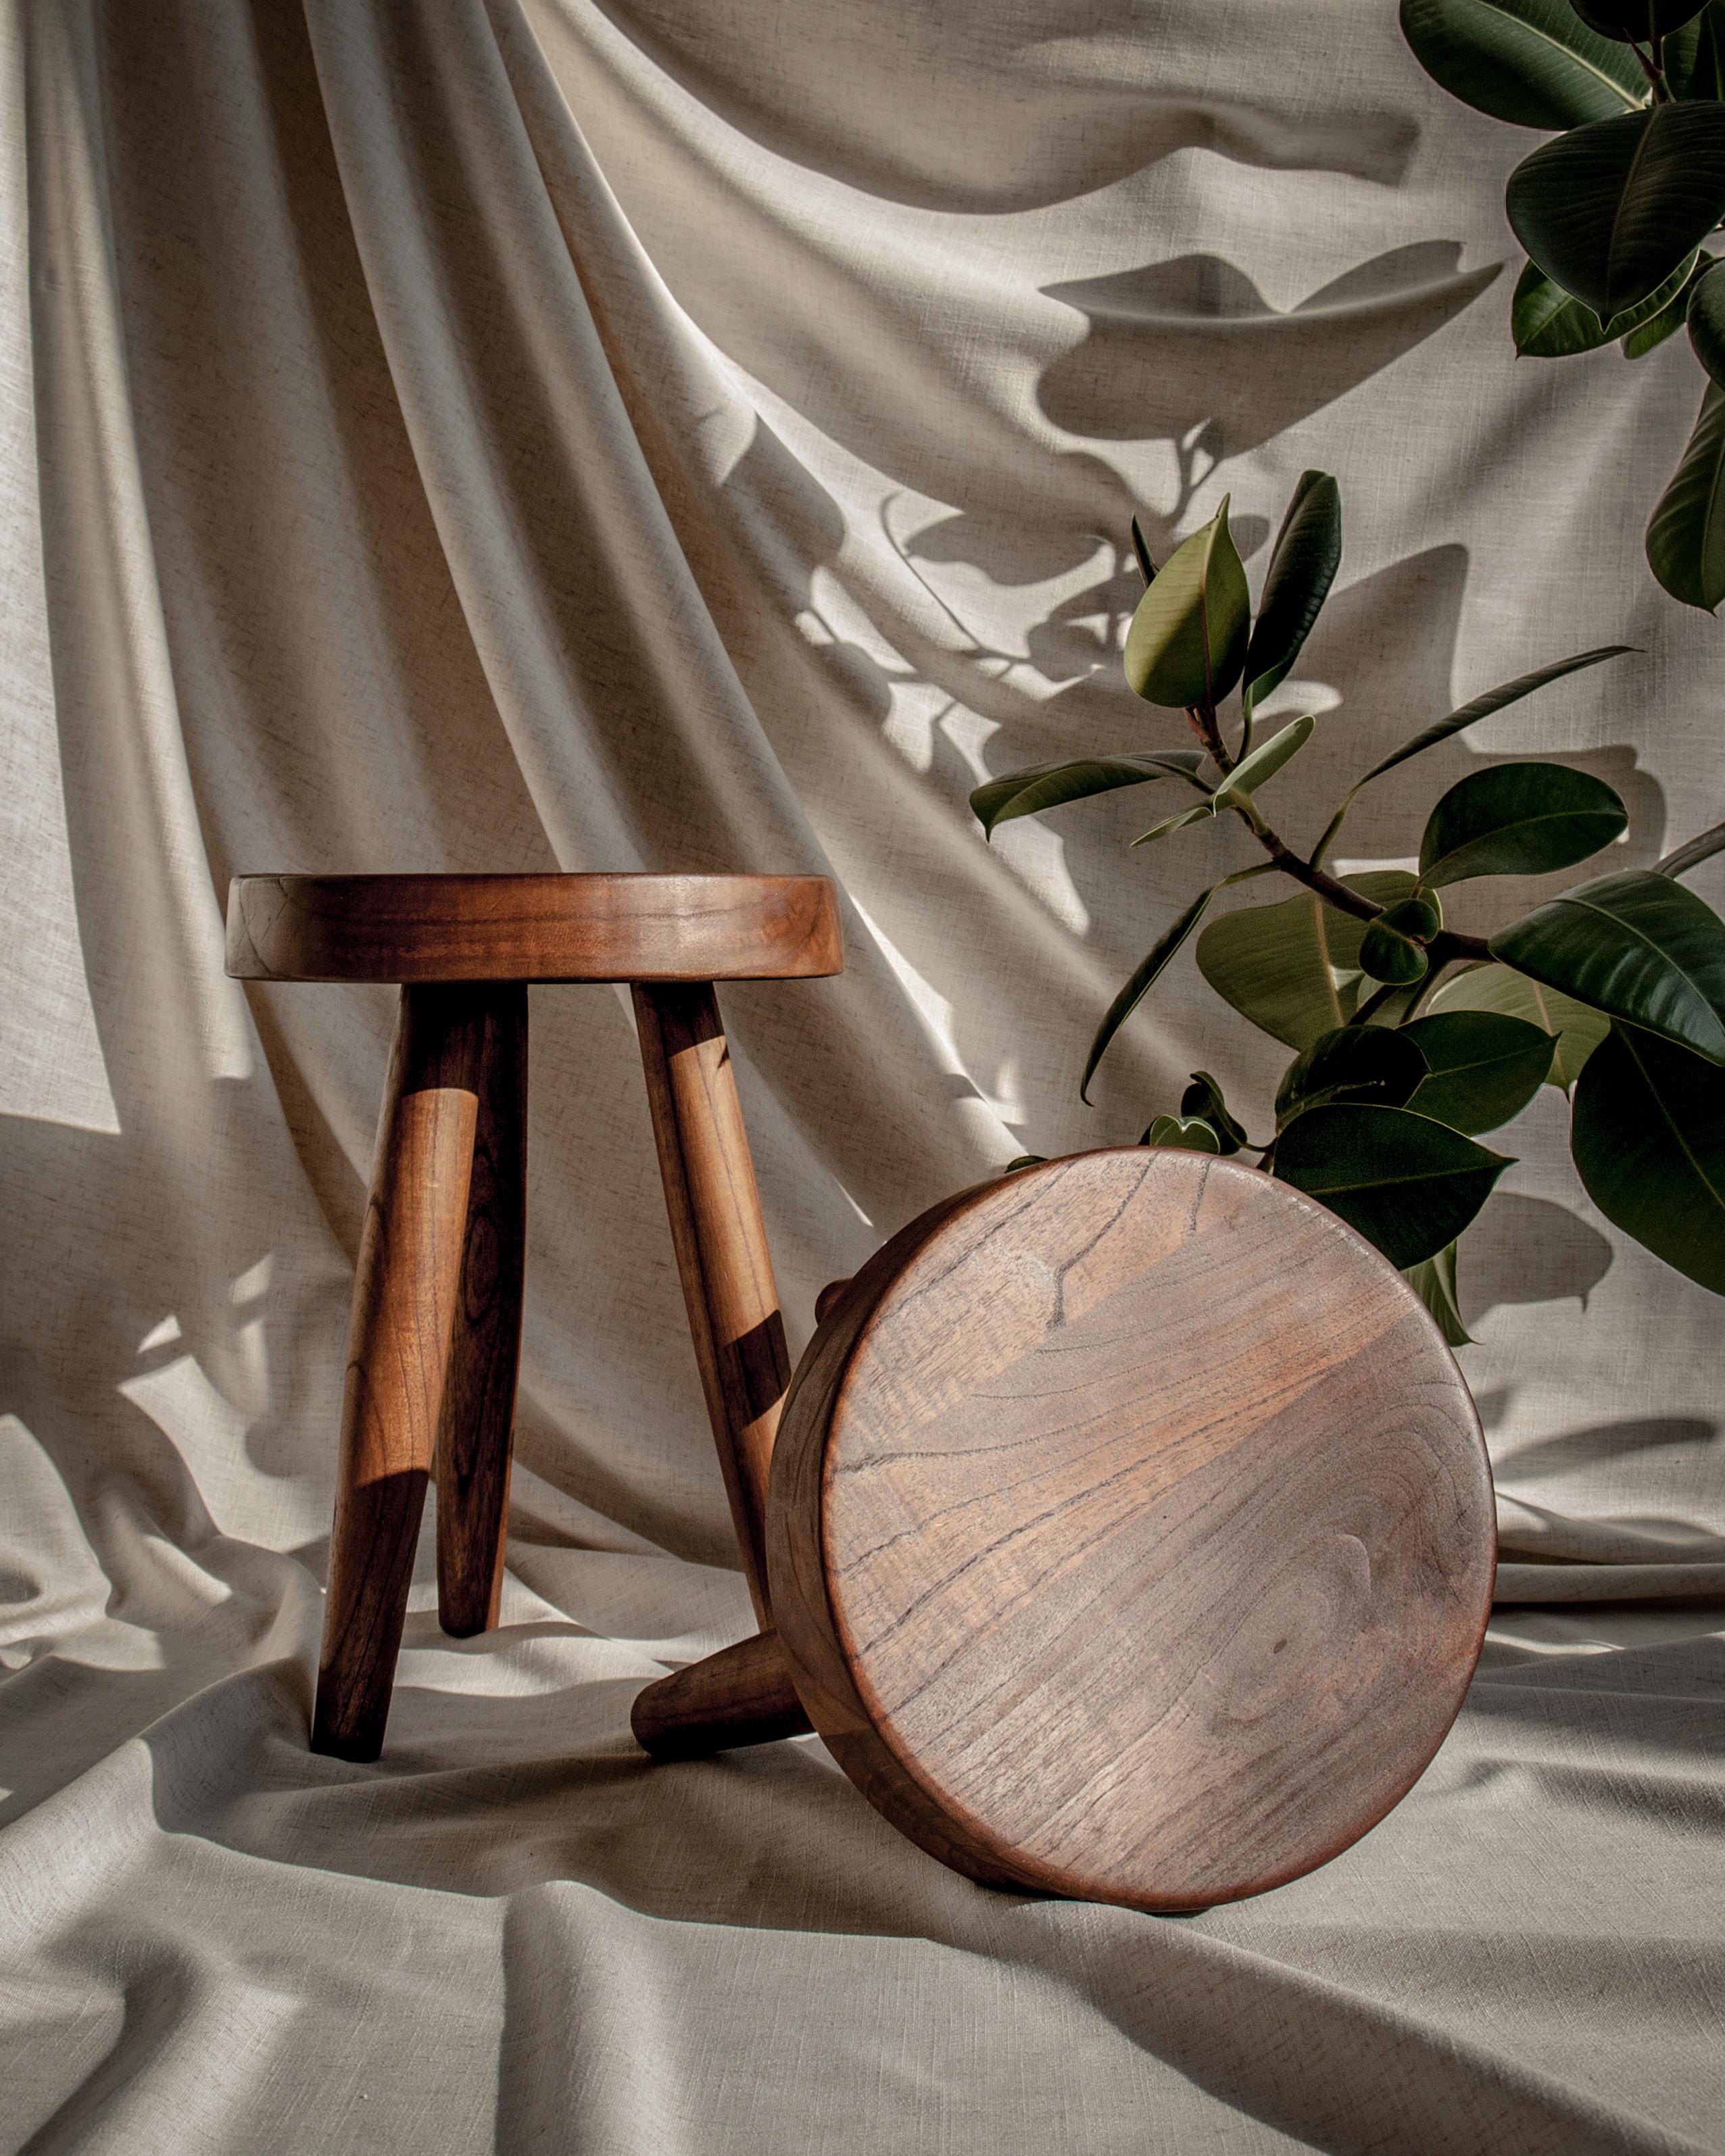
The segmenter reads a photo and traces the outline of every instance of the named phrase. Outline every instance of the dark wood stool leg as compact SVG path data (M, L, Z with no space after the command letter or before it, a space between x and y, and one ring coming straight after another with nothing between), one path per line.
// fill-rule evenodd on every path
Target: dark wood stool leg
M440 1623L445 1633L470 1637L495 1625L504 1565L512 1435L521 1342L525 1245L527 995L525 983L485 988L478 1071L478 1120L467 1208L465 1254L435 1454L437 1555Z
M351 1759L375 1760L382 1746L434 1437L439 1426L465 1244L485 1016L484 994L456 987L416 986L403 988L355 1285L322 1652L312 1733L313 1749Z
M809 1732L812 1725L800 1702L776 1633L769 1630L749 1637L654 1682L638 1695L631 1712L631 1727L638 1743L657 1759L685 1759L706 1757L721 1749L768 1743Z
M789 1375L789 1361L752 1164L727 1046L711 984L637 984L633 988L640 1047L670 1221L694 1346L751 1594L760 1623L768 1622L763 1539L767 1490L773 1436Z

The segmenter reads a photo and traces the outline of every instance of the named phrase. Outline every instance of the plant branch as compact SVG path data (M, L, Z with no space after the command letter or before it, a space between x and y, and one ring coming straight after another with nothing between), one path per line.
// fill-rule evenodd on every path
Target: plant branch
M1655 40L1655 58L1650 59L1631 38L1630 46L1649 82L1655 104L1671 101L1669 90L1666 84L1662 69L1659 63L1661 41Z

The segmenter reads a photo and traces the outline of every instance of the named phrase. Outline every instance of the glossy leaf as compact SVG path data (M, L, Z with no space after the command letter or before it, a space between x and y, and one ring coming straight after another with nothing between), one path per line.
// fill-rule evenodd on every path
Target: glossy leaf
M1699 253L1691 254L1647 300L1604 324L1594 312L1545 275L1537 264L1529 261L1517 283L1512 304L1512 332L1519 357L1565 357L1600 347L1611 341L1624 339L1670 306L1687 285Z
M1219 1155L1223 1149L1217 1132L1202 1117L1165 1115L1156 1117L1138 1141L1143 1146L1168 1147Z
M1339 490L1333 476L1310 469L1302 474L1284 516L1272 555L1245 663L1245 702L1247 713L1286 678L1314 624L1334 581L1342 557L1342 515Z
M1533 1024L1553 1037L1555 1045L1545 1081L1567 1094L1592 1051L1609 1030L1609 1020L1597 1011L1501 963L1488 963L1468 968L1441 985L1430 999L1430 1015L1456 1012L1495 1013Z
M1179 1101L1181 1115L1202 1116L1218 1133L1222 1154L1231 1154L1252 1143L1245 1131L1229 1111L1219 1084L1209 1073L1201 1070L1191 1073L1191 1081Z
M1492 766L1470 774L1442 796L1431 812L1422 839L1420 857L1421 884L1439 886L1481 875L1543 874L1586 860L1627 829L1627 812L1616 792L1590 774L1551 762L1515 762Z
M1698 251L1688 275L1674 295L1655 311L1641 312L1638 326L1620 340L1624 357L1632 360L1644 357L1685 326L1690 296L1697 282L1712 267L1716 259L1704 249Z
M1325 1032L1351 1019L1361 996L1359 952L1366 924L1333 908L1314 894L1302 891L1286 901L1240 909L1209 925L1199 937L1195 952L1199 968L1212 988L1250 1021L1296 1050L1305 1049ZM1346 880L1351 890L1382 905L1409 896L1414 880L1401 870L1372 871Z
M1271 865L1267 863L1235 872L1198 895L1153 947L1111 1001L1090 1048L1080 1089L1080 1098L1088 1101L1088 1086L1102 1056L1117 1032L1178 952L1219 891L1267 872Z
M1177 709L1221 700L1239 678L1247 644L1250 604L1245 572L1228 526L1229 500L1225 496L1214 518L1177 548L1141 598L1128 631L1123 660L1127 680L1136 693L1153 704Z
M969 803L988 836L1002 823L1111 790L1154 782L1169 777L1178 778L1207 793L1197 775L1206 760L1203 751L1189 750L1050 762L1026 767L988 782L971 792Z
M1725 1293L1725 1071L1683 1049L1631 1028L1615 1025L1589 1060L1575 1089L1571 1150L1584 1185L1602 1213L1668 1264L1716 1293Z
M1518 971L1609 1014L1686 1046L1717 1063L1725 1063L1725 921L1685 886L1654 870L1629 870L1586 883L1547 902L1491 938L1491 953Z
M1353 799L1363 788L1390 770L1558 679L1634 649L1632 646L1599 647L1536 670L1488 690L1419 732L1367 772L1345 796L1311 857L1315 865L1320 863L1338 831Z
M1006 1164L1002 1174L1014 1173L1029 1167L1045 1163L1047 1157L1026 1153L1017 1157Z
M1317 723L1315 716L1308 715L1297 717L1245 756L1218 785L1214 801L1219 809L1236 798L1249 798L1301 750L1310 738Z
M1402 1028L1399 1037L1413 1040L1425 1058L1429 1071L1405 1105L1469 1135L1497 1128L1519 1113L1538 1093L1552 1065L1557 1042L1541 1025L1499 1013L1461 1009L1430 1014Z
M1374 1245L1399 1268L1409 1268L1437 1254L1473 1220L1509 1161L1440 1122L1400 1107L1327 1103L1296 1116L1278 1137L1274 1173L1319 1200Z
M1725 100L1725 8L1721 0L1711 0L1699 15L1666 39L1663 58L1666 83L1673 95L1681 100Z
M1360 956L1361 969L1373 981L1384 986L1407 987L1423 979L1430 967L1426 954L1419 944L1379 920L1368 927L1362 941Z
M1656 579L1671 595L1686 603L1712 613L1725 598L1725 392L1710 380L1692 434L1676 470L1656 506L1646 532L1645 552Z
M1130 842L1132 847L1147 844L1177 831L1213 819L1216 812L1214 801L1200 803L1167 818Z
M1640 105L1646 82L1633 57L1621 44L1598 37L1584 25L1565 0L1400 0L1400 27L1420 65L1446 90L1480 111L1516 125L1548 130L1567 128Z
M1717 266L1697 281L1690 297L1686 317L1690 341L1697 357L1714 384L1725 383L1725 264Z
M1405 1270L1404 1276L1431 1313L1446 1343L1453 1348L1473 1343L1461 1315L1456 1288L1456 1245L1453 1241L1433 1256Z
M1525 249L1543 271L1604 321L1646 300L1705 239L1725 211L1725 105L1671 102L1580 126L1536 150L1511 176L1505 200L1510 222Z
M1404 1031L1384 1030L1363 1026L1343 1026L1326 1033L1290 1065L1278 1088L1275 1105L1278 1130L1306 1110L1332 1101L1374 1102L1395 1107L1408 1104L1428 1075L1428 1065L1417 1042Z
M1700 13L1704 0L1570 0L1570 4L1587 27L1604 37L1625 42L1634 39L1645 44L1674 33Z

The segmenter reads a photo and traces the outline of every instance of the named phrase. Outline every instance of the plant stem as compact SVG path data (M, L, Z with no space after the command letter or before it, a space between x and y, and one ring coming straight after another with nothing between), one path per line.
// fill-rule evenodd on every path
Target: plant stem
M1288 846L1263 819L1252 803L1238 799L1232 803L1277 867L1340 911L1367 923L1374 920L1386 909L1350 889L1347 885L1312 865ZM1444 928L1423 943L1433 969L1459 958L1490 958L1490 948L1486 940Z
M1655 104L1671 101L1661 64L1662 40L1656 39L1654 43L1654 57L1651 59L1631 38L1630 45L1649 81Z
M1358 1005L1348 1023L1355 1027L1365 1025L1389 998L1398 991L1399 984L1386 983L1380 986L1363 1003Z

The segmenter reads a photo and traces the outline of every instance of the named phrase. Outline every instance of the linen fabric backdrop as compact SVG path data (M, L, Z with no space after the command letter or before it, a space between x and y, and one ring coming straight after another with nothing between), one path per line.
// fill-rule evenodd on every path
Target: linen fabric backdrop
M1327 1869L1260 1899L1181 1922L980 1890L891 1832L810 1739L677 1768L646 1763L626 1723L639 1686L751 1628L674 1271L626 998L603 987L534 991L528 1291L509 1576L495 1635L444 1639L424 1544L383 1759L357 1767L307 1753L350 1287L393 1007L386 988L240 988L222 972L225 883L251 869L827 870L845 894L844 977L723 992L795 1349L818 1289L924 1207L1023 1152L1129 1142L1202 1064L1261 1122L1278 1055L1178 963L1077 1103L1081 1059L1105 1003L1192 889L1246 855L1220 828L1128 855L1158 795L1120 795L982 840L965 800L980 778L1044 757L1181 740L1119 677L1133 507L1160 553L1230 495L1253 578L1301 468L1339 475L1348 545L1338 591L1278 706L1322 716L1277 797L1296 831L1394 741L1494 681L1607 639L1639 649L1476 729L1361 802L1344 858L1404 860L1438 785L1510 754L1552 753L1618 787L1641 863L1718 818L1725 631L1655 589L1639 542L1702 386L1681 338L1643 364L1512 362L1502 177L1536 138L1471 116L1425 80L1378 0L13 0L5 47L3 503L5 1294L0 2136L38 2151L1147 2151L1655 2152L1723 2148L1719 1596L1725 1578L1717 1303L1611 1233L1579 1188L1554 1091L1514 1128L1515 1165L1464 1245L1461 1293L1502 1497L1500 1609L1459 1725L1400 1809ZM1533 887L1492 886L1467 920L1505 919Z

